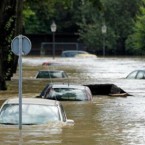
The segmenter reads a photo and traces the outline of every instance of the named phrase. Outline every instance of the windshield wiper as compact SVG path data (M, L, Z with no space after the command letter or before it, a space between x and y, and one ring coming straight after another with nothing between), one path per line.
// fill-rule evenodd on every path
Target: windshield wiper
M7 122L9 123L0 123L0 124L7 125L17 125L17 123L11 123Z
M24 125L39 125L35 123L23 123L25 124L21 124Z
M7 125L18 125L18 123L11 123L7 122L9 123L0 123L0 124ZM21 124L24 125L38 125L34 123L23 123L25 124Z

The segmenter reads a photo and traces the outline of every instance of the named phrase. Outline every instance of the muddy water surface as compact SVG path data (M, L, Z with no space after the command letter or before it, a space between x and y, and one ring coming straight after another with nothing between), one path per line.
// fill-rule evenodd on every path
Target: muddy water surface
M145 80L129 80L125 79L126 75L132 71L138 69L145 69L145 59L141 58L108 58L86 59L68 59L56 58L54 61L52 58L40 57L23 57L23 97L33 97L39 94L42 89L48 82L63 81L65 80L36 80L35 77L36 72L41 69L60 69L65 70L68 74L69 78L69 82L84 84L106 84L104 83L114 84L120 87L124 90L133 96L124 97L96 96L95 95L92 102L62 102L68 118L73 119L75 122L74 126L65 126L61 124L50 124L38 126L23 126L21 133L17 126L0 126L0 143L4 145L14 145L18 144L27 145L42 145L46 144L55 145L123 145L145 145L145 86ZM8 90L4 92L2 90L0 93L0 100L5 99L13 97L18 95L18 73L13 76L12 81L7 82ZM53 66L42 66L42 63L47 61L54 64ZM64 81L68 81L67 79Z

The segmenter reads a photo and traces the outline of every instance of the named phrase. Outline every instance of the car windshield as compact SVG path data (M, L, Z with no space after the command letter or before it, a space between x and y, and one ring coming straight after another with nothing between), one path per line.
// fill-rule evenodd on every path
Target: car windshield
M68 101L66 100L70 101L68 100L73 101L78 101L87 100L87 97L85 91L81 90L82 89L68 88L54 88L50 90L50 91L46 96L46 98L59 100L63 100L61 101L65 100Z
M63 73L58 71L59 72L54 72L44 71L40 71L36 77L37 78L64 78L65 76Z
M46 123L54 121L59 121L60 119L60 118L57 106L38 105L37 105L23 104L22 107L22 124L40 124ZM1 111L0 118L0 123L3 124L18 124L19 122L19 105L17 104L5 104Z

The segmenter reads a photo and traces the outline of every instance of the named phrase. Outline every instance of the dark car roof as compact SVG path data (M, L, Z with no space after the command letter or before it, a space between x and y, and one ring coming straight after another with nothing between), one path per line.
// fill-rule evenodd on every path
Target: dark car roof
M65 50L67 51L63 51L62 53L73 52L77 52L88 53L86 51L80 50Z
M68 51L63 51L61 55L63 57L73 57L77 54L87 54L89 52L78 50L66 50Z

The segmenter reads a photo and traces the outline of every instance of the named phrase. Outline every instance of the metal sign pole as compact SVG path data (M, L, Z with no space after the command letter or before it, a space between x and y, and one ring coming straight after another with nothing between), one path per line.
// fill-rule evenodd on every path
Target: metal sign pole
M19 37L19 128L21 131L22 127L22 35L17 36Z
M19 56L18 62L19 66L19 95L18 93L19 97L19 128L21 131L22 127L22 55L26 55L30 52L31 48L31 42L26 36L20 35L18 36L16 36L12 41L11 45L12 51L15 55Z

